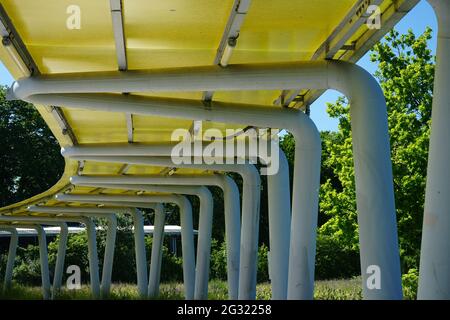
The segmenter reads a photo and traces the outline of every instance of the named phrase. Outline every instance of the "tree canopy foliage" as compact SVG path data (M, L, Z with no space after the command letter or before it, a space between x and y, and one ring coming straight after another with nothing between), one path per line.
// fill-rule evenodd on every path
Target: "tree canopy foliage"
M5 96L6 88L0 86L0 201L0 207L26 199L46 190L56 182L63 172L64 162L59 152L60 148L57 141L36 109L30 104L20 101L6 101Z

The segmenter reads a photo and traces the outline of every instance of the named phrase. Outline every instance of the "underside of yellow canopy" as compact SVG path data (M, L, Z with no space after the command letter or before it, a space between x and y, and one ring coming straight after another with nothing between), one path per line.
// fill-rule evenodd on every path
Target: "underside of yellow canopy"
M387 31L417 4L419 0L313 0L279 0L273 1L255 0L249 1L239 28L237 43L229 59L228 64L283 62L333 59L354 62L364 55ZM37 73L46 74L112 71L118 70L116 23L112 18L111 3L107 0L44 0L1 0L1 22L12 26L21 45L20 55L28 55ZM123 0L121 10L124 47L128 71L193 66L216 65L221 44L227 37L227 27L241 2L233 0ZM193 121L185 120L74 109L63 107L36 106L62 147L72 145L170 142L172 131L179 128L190 129ZM70 189L75 193L105 193L103 189L70 186L69 177L79 173L93 175L123 175L125 170L121 164L87 162L82 164L72 160L66 160L65 172L60 180L53 188L28 200L0 209L1 214L22 214L30 204L62 205L52 198L56 193ZM287 92L271 91L216 91L212 99L216 101L253 104L282 107ZM0 45L0 59L16 80L25 74L6 47ZM299 92L285 107L302 108L311 103L320 93L298 88ZM202 100L204 92L163 92L146 95ZM144 166L128 166L125 174L165 174L164 168ZM245 124L233 125L203 121L203 129L216 128L223 131L227 128L243 129ZM381 25L377 27L371 24L371 13L377 14L370 5L378 5ZM176 174L212 174L204 171L181 169ZM73 15L79 13L79 27L70 27ZM107 190L108 193L136 193L131 191Z

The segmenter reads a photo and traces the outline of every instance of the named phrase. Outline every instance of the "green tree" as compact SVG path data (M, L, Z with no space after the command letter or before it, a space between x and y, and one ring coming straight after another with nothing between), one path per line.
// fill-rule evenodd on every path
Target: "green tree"
M32 105L21 101L6 101L5 96L6 88L0 85L0 164L0 207L20 201L44 191L53 185L63 172L64 162L59 152L60 148L56 140L40 115Z
M378 79L386 97L391 148L400 250L403 273L418 266L428 150L435 59L428 45L432 31L428 28L423 34L417 37L411 31L401 36L395 29L387 35L384 40L375 46L371 55L371 60L379 64L375 75ZM335 138L324 140L327 156L322 165L323 170L332 170L339 181L328 179L322 186L320 196L320 207L330 218L320 227L319 234L330 238L345 249L358 250L358 235L353 164L351 127L348 102L340 97L336 103L328 105L328 112L331 117L339 119L339 129Z

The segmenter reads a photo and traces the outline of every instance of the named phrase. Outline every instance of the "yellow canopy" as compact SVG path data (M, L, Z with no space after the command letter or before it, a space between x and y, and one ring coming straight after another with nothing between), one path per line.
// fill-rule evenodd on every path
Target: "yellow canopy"
M237 44L229 60L230 64L242 63L279 62L326 59L337 59L354 62L362 56L398 21L417 4L419 0L271 0L252 0L249 4L239 29ZM41 74L111 71L118 69L117 50L111 9L109 0L0 0L2 22L12 24L25 50ZM127 65L128 70L211 65L217 62L218 48L226 35L227 25L240 3L232 0L122 0L122 22ZM133 143L145 143L169 141L172 131L177 128L191 128L192 121L133 115L131 125L125 114L100 112L60 107L60 115L67 123L71 134L63 134L60 121L51 107L36 106L62 147L75 144L112 143L129 143L131 130ZM60 181L51 189L28 200L0 209L0 213L19 214L25 212L28 205L37 203L58 204L53 195L70 187L68 178L79 171L79 162L67 160L65 171ZM217 101L270 105L277 104L282 93L278 91L236 92L215 92L213 99ZM82 174L98 174L119 175L123 173L121 164L85 162ZM19 65L4 46L0 46L0 59L16 79L24 75ZM370 4L379 5L381 16L381 28L372 28L367 23L371 11ZM153 167L131 166L126 173L133 174L161 173L162 169ZM196 99L201 100L203 92L174 93L168 92L158 96ZM68 28L67 23L73 13L73 4L79 9L80 28ZM204 128L212 127L220 129L238 127L216 123L203 123ZM99 193L95 188L75 188L74 193ZM314 92L302 92L305 101L310 102L319 95ZM291 101L289 107L303 108L302 102ZM183 169L176 173L209 173Z

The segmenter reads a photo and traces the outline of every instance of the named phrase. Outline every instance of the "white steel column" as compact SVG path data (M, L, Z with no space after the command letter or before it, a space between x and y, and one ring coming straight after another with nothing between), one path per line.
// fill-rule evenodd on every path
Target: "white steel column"
M364 69L345 64L330 64L331 72L334 76L329 79L331 86L338 89L349 97L353 143L353 152L355 172L357 215L358 219L362 281L364 299L377 299L386 300L402 299L402 291L400 265L393 186L393 179L390 155L390 148L386 104L383 93L377 81ZM369 287L368 282L375 271L379 277L381 284L379 288Z
M151 252L151 261L149 274L148 293L148 297L157 297L159 294L160 279L163 247L164 234L165 216L164 206L161 204L156 204L154 210L155 214L154 223L154 229L152 245Z
M239 282L239 272L241 227L240 218L240 200L238 187L233 179L225 175L218 175L220 180L222 180L222 188L224 197L225 231L225 236L227 251L227 272L228 296L230 300L234 300L238 298Z
M101 289L101 295L104 299L109 296L110 292L112 277L112 270L114 258L115 242L116 238L117 226L117 218L115 214L111 214L104 217L107 221L107 229L105 250L104 255L102 272Z
M199 231L197 241L197 253L195 283L195 293L194 295L195 299L201 300L207 299L208 295L208 287L210 263L212 230L213 216L213 200L211 192L209 191L207 187L194 187L199 189L197 194L200 199L199 223L198 227Z
M450 171L448 167L450 162L450 128L449 124L450 114L450 0L427 0L434 8L438 21L438 37L432 115L432 122L428 165L422 239L421 248L419 286L418 291L418 299L450 299Z
M135 247L136 264L137 280L138 290L139 294L142 298L147 296L147 283L148 285L147 270L146 251L145 244L144 221L143 213L139 209L131 209L131 213L133 218L134 228L133 235L134 233Z
M10 239L7 262L5 270L4 283L3 290L7 290L11 287L12 281L13 270L16 254L18 242L18 234L17 230L13 227L3 226L1 226L0 229L8 231L11 235Z
M42 226L36 225L32 227L37 231L39 247L40 261L41 273L42 285L43 299L46 300L50 298L51 291L50 284L50 280L48 262L48 254L46 236L45 232Z
M88 243L88 254L90 274L90 281L92 293L94 298L96 299L100 298L100 284L99 275L98 256L97 249L96 234L95 225L90 218L83 218L87 233Z
M64 264L67 245L68 233L68 228L66 223L63 222L58 224L60 228L59 242L57 256L56 260L55 267L53 282L52 299L60 292L64 270Z
M182 247L183 269L183 275L185 287L185 296L186 300L190 300L194 299L195 283L195 257L194 238L193 227L192 210L192 206L190 202L185 196L179 196L179 202L181 226Z
M272 294L272 300L285 300L287 297L288 283L290 236L291 210L291 197L289 179L289 169L287 160L284 153L281 149L274 152L279 152L279 170L277 174L267 176L268 211L269 215L270 265L271 274Z

